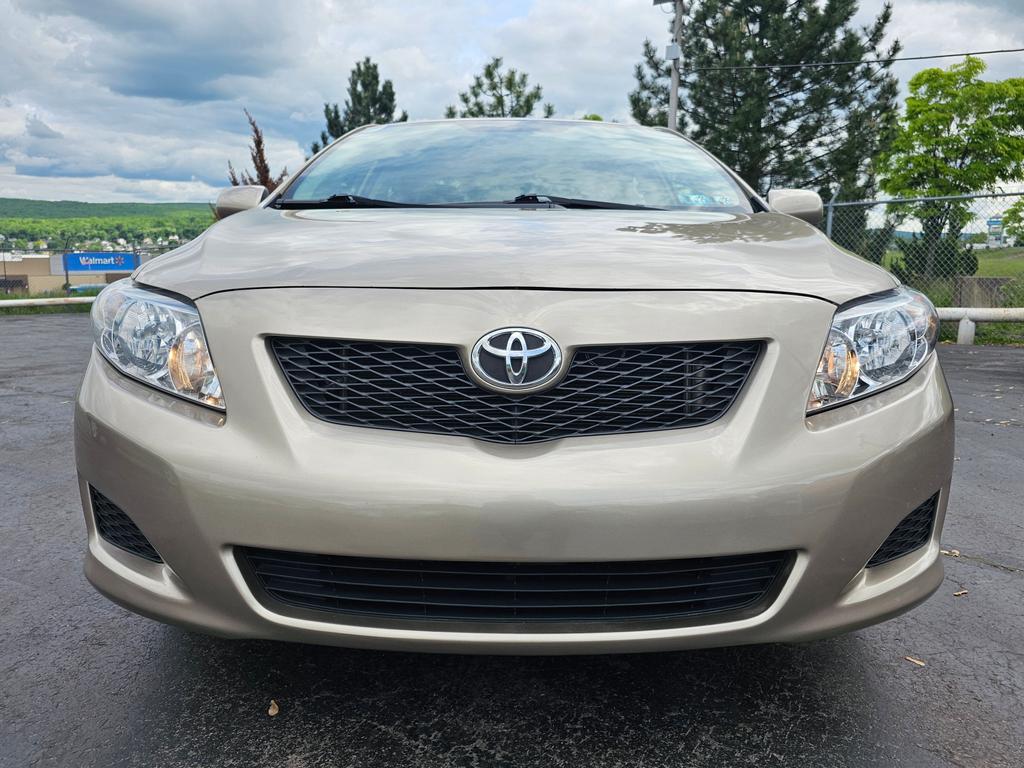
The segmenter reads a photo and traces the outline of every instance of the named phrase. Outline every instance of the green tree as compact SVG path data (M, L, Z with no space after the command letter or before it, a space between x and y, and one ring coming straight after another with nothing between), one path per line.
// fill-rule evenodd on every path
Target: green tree
M947 69L928 68L911 78L905 109L890 150L883 155L879 167L882 188L891 195L900 197L951 196L995 191L1001 183L1024 180L1024 78L1013 78L1002 81L987 81L980 79L987 66L979 58L969 57ZM900 206L900 216L915 215L921 222L921 235L903 246L905 260L910 273L928 278L974 273L978 260L962 242L960 234L973 217L968 200L956 199L923 202Z
M1024 199L1020 199L1008 208L1002 216L1003 222L1004 233L1006 237L1014 239L1016 245L1024 245Z
M228 177L232 186L247 185L261 185L271 192L287 177L288 173L286 167L277 175L272 174L266 155L265 143L263 134L252 115L245 109L243 109L250 126L251 133L250 154L254 169L252 173L244 169L240 172L236 172L231 162L228 162Z
M888 143L896 116L897 82L887 63L870 63L899 53L899 43L882 46L892 12L888 2L871 25L863 29L853 23L859 0L693 0L682 21L680 127L733 168L756 189L784 186L809 187L828 197L839 188L848 199L867 197L875 190L871 161ZM628 97L634 118L645 124L666 125L670 69L649 41L644 41L644 59L636 68L637 87ZM836 66L808 66L820 62L853 62Z
M603 121L602 116L596 113L589 113L583 115L581 119L591 121Z
M190 240L208 227L214 220L211 212L204 207L198 207L194 210L162 211L160 205L154 205L153 213L118 214L101 212L91 216L64 218L42 218L0 217L0 231L7 233L8 242L22 242L26 244L46 239L52 247L61 247L104 240L115 240L120 237L136 242L148 237L157 238L175 234Z
M348 96L342 112L338 104L324 103L324 114L326 122L326 130L321 132L320 140L312 142L311 149L314 154L334 140L355 128L365 125L408 121L408 114L403 110L399 117L395 119L396 99L393 83L389 78L381 83L378 66L368 56L355 64L349 75Z
M542 97L542 89L540 85L529 86L528 75L511 68L502 73L503 58L495 56L484 68L482 74L476 75L469 89L458 94L462 107L448 106L445 113L446 118L499 117L530 117ZM542 105L544 118L551 118L556 110L552 104L546 103Z
M660 57L654 45L649 39L645 39L643 45L643 61L635 65L634 74L638 86L628 96L632 116L642 125L653 126L668 126L668 108L671 72L669 63ZM681 130L684 126L685 115L680 114L678 123Z

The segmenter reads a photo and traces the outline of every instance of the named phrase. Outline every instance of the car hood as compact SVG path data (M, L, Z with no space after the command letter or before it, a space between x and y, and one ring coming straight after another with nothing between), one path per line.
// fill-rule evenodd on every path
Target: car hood
M890 289L898 283L884 270L836 248L820 231L792 217L770 213L749 215L700 212L537 209L401 209L281 210L266 208L240 213L219 222L185 246L145 264L133 275L138 282L195 298L227 290L280 287L495 288L602 290L725 290L778 292L812 296L839 303L862 295Z

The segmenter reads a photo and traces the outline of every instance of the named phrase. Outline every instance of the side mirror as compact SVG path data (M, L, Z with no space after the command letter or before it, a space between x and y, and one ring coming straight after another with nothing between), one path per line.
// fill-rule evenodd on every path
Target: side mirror
M215 205L215 215L218 220L223 219L233 214L256 207L268 196L268 190L262 185L243 185L226 189L218 195Z
M768 192L768 203L771 210L796 217L816 226L820 224L823 214L823 203L821 197L815 192L809 190L791 189L773 189Z

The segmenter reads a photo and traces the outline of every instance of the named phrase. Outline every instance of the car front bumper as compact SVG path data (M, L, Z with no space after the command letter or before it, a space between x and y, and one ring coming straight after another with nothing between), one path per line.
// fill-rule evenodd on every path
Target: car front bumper
M88 530L87 577L106 596L143 615L216 635L312 642L355 647L481 653L591 653L649 651L817 638L891 618L925 600L943 580L938 541L947 502L953 455L953 407L935 355L909 381L873 397L782 426L793 414L771 404L781 387L808 386L820 341L793 342L807 333L794 325L789 345L770 343L746 391L726 418L705 427L657 433L578 438L527 446L497 445L468 439L345 427L319 422L300 408L273 369L258 332L214 333L210 344L229 369L255 383L244 391L227 379L228 418L151 390L120 375L94 351L79 394L75 419L76 455ZM538 562L654 560L779 551L795 552L792 568L769 604L757 615L711 617L704 622L649 628L579 626L572 631L473 631L472 627L348 624L341 615L297 616L275 609L251 590L234 554L238 546L384 558ZM129 514L166 562L153 564L125 552L98 536L89 498L90 484ZM885 565L867 569L865 564L904 516L938 491L940 500L929 544ZM228 304L200 306L208 326L227 328L216 317ZM827 322L833 309L813 300L795 299ZM725 306L724 325L706 330L743 338L743 328L730 328Z

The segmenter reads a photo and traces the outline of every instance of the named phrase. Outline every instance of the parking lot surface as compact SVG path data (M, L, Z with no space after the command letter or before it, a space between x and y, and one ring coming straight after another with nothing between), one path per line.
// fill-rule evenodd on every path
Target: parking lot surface
M939 592L914 612L882 625L820 642L628 656L578 657L469 657L371 652L267 642L229 641L193 634L130 614L96 594L81 575L85 530L76 489L71 434L73 398L91 343L87 314L0 318L0 766L280 766L588 766L953 766L1020 767L1024 759L1024 349L943 347L940 352L958 410L956 475L942 544L961 556L945 558L946 580ZM267 716L271 698L279 704L279 715Z

